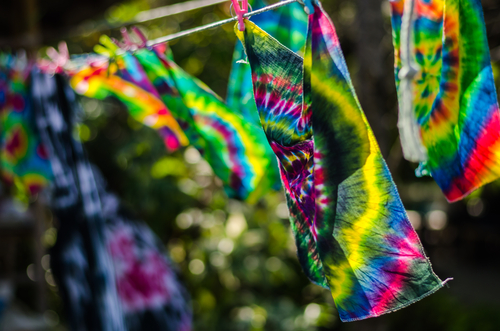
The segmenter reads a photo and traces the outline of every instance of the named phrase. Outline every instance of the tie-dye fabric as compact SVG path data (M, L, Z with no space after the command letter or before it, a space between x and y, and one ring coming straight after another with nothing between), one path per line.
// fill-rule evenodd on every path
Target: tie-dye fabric
M58 285L58 292L63 300L71 331L125 331L125 327L122 308L116 289L116 282L112 261L105 247L104 232L104 220L102 216L101 203L93 173L80 141L74 138L73 134L79 107L74 93L62 76L46 74L33 70L31 93L33 103L33 115L42 141L47 148L52 170L54 174L50 192L52 210L59 222L57 240L50 252L51 269Z
M355 94L333 25L321 8L316 7L314 15L309 15L309 29L304 60L247 20L245 32L235 31L244 44L252 70L255 98L261 122L272 147L278 158L290 213L291 226L295 236L299 259L307 276L314 282L330 289L342 321L352 321L373 317L402 308L442 288L442 283L433 272L416 233L410 224L394 183Z
M231 109L212 91L204 84L188 74L163 54L164 46L152 50L144 49L137 51L135 55L142 65L167 106L172 112L189 138L190 142L203 156L211 166L214 172L224 183L225 190L229 197L245 200L249 202L254 202L268 191L279 179L276 169L272 167L272 159L274 155L269 147L264 133L256 126L244 119Z
M481 4L480 0L414 0L414 9L413 30L409 41L414 43L413 58L419 69L412 82L413 100L403 101L412 103L412 107L419 126L422 142L427 151L428 160L417 169L417 175L431 174L450 202L461 199L477 188L500 177L500 118ZM404 0L391 2L392 10L393 38L395 50L395 66L396 82L400 90L399 72L401 68L401 25L404 6Z
M191 331L192 315L189 295L180 280L175 266L166 255L163 243L158 239L145 222L132 219L129 212L114 193L110 193L102 176L97 168L93 166L93 170L102 205L102 213L105 220L104 230L107 249L113 262L116 280L116 288L123 310L127 331L159 330L166 331Z
M69 73L72 77L70 83L77 93L93 98L102 99L113 96L125 104L132 117L141 122L157 130L164 141L168 151L172 152L183 146L187 146L189 142L187 138L177 122L159 97L158 93L149 81L143 69L134 57L129 52L116 57L114 62L108 66L108 60L94 61L93 65L87 66Z
M64 302L68 320L71 330L86 331L140 331L145 330L190 331L192 315L188 295L178 278L172 263L165 255L162 245L145 223L131 219L115 195L109 192L98 170L90 165L80 142L74 139L72 134L77 114L80 110L74 93L62 76L34 72L32 91L34 116L42 140L47 147L55 176L51 188L51 199L52 209L59 222L57 242L51 250L51 268L58 285L59 293Z
M21 68L12 63L0 69L0 132L1 154L1 170L4 181L15 186L17 197L24 199L39 192L53 178L46 149L41 143L34 123L32 107L29 97L29 81L30 71L29 67ZM12 62L16 61L11 57Z
M293 3L268 12L253 16L250 20L253 22L294 52L298 52L304 47L307 27L307 15L299 3ZM232 65L227 92L226 102L229 107L239 112L245 119L250 120L256 125L260 126L260 122L253 95L253 90L250 66L246 63L243 48L241 43L237 42L233 55ZM254 10L262 8L266 6L265 2L261 0L255 0L252 5Z

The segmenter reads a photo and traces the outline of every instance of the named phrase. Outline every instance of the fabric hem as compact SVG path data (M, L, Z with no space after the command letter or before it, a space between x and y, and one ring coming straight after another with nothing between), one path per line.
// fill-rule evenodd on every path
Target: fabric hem
M404 308L436 292L440 289L444 287L444 286L448 281L453 280L453 278L449 278L444 281L443 281L437 286L431 290L420 296L404 304L391 309L390 309L378 314L371 314L360 317L355 318L345 319L345 320L340 317L342 322L350 322L362 320L370 318L382 316L382 315L394 312Z

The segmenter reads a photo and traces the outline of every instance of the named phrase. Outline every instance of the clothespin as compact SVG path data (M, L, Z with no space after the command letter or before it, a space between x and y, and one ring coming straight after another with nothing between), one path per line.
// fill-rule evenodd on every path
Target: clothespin
M120 30L120 31L122 35L123 41L125 45L125 48L130 49L134 44L130 38L126 27L122 27Z
M69 53L67 45L64 41L61 41L58 46L58 50L57 50L52 47L48 47L46 51L47 56L51 59L56 69L58 68L62 68L66 65L69 60Z
M117 54L119 52L120 48L111 38L106 35L102 35L99 39L99 41L102 45L99 44L94 46L94 51L99 54L105 56L109 58L114 58Z
M248 13L248 0L242 0L242 7L239 6L239 4L238 0L231 0L238 20L238 27L240 31L244 31L245 29L244 21L243 15L247 13Z
M146 47L147 43L147 39L144 35L140 30L140 29L135 26L131 28L132 31L140 42L134 42L130 36L126 27L122 27L120 31L122 35L123 43L113 38L110 39L120 48L124 50L128 50L133 51L142 48Z
M67 45L63 40L58 45L58 51L52 47L48 47L46 50L46 54L49 58L48 60L41 58L38 61L38 67L43 71L51 74L60 73L67 73L74 69L75 65L70 59L70 57Z
M304 6L304 11L309 15L314 14L315 10L314 9L314 5L319 6L319 1L317 0L299 0L299 3L303 4L305 7Z
M141 41L141 43L136 45L140 48L143 48L147 46L147 42L148 40L144 34L142 32L137 26L132 26L131 28L134 33Z
M94 45L94 52L107 58L107 73L108 77L117 68L112 65L116 63L116 56L123 53L123 51L119 45L119 42L110 38L109 36L105 35L101 35L99 39L100 44ZM95 60L94 63L95 65Z

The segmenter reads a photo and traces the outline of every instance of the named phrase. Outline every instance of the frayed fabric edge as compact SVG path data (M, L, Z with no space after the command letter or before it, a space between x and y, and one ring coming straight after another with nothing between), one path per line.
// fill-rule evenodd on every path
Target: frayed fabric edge
M422 295L404 304L394 308L385 311L379 314L373 314L367 315L360 317L348 319L344 319L340 318L342 322L351 322L363 320L370 318L377 317L390 313L394 312L407 307L408 306L436 292L440 289L444 287L445 285L448 287L447 283L452 280L454 279L452 278L447 278L446 280L442 281L439 285Z

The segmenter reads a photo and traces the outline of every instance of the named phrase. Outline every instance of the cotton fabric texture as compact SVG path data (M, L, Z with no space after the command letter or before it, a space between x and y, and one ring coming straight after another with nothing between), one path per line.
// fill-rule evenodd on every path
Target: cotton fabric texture
M461 199L479 187L500 177L500 118L481 3L479 0L413 0L415 17L412 21L412 31L409 41L413 43L412 61L416 63L419 69L411 82L414 97L402 102L410 103L419 127L422 143L426 149L428 158L417 170L417 175L431 175L442 190L448 201L453 202ZM396 82L401 99L401 84L399 76L402 67L401 58L402 45L401 34L402 16L406 0L391 1Z
M245 32L235 31L245 48L252 71L255 99L263 129L273 150L278 158L300 262L306 275L315 283L330 289L342 321L353 321L381 315L404 307L442 288L442 282L433 272L416 233L410 223L384 160L355 94L332 22L320 7L315 7L315 13L309 16L308 31L304 60L246 19Z

